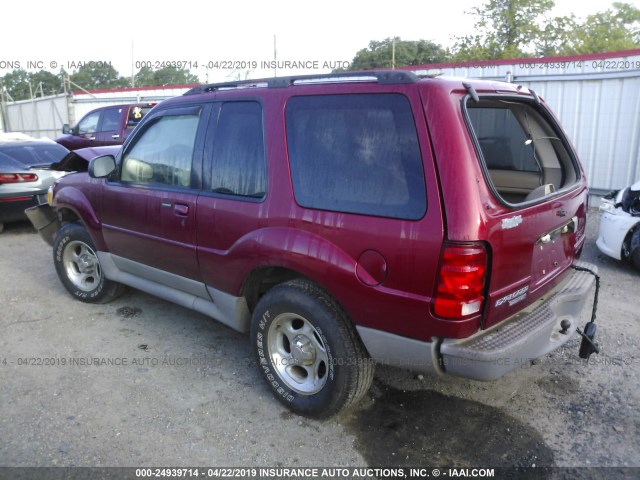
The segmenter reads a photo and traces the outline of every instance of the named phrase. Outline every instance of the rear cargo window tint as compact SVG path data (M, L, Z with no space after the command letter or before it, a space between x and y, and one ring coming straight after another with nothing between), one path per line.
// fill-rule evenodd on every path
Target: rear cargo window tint
M498 196L508 203L515 204L538 199L575 183L578 179L576 163L569 150L567 141L542 108L520 101L492 98L482 99L478 102L470 101L466 106L466 110L472 132L475 137L481 158L484 162L488 178Z
M297 97L291 99L286 108L287 140L295 198L301 206L335 211L405 219L420 219L426 211L426 193L422 161L412 112L407 98L399 94L363 94L359 95L328 95Z

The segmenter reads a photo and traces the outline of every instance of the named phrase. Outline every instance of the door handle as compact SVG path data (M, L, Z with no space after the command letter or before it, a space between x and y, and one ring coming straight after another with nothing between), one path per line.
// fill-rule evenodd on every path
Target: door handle
M119 139L120 137L120 135L118 134L114 134L113 136L112 134L112 139Z
M189 209L188 205L180 204L175 204L174 207L174 214L181 217L185 217L188 216L189 210Z

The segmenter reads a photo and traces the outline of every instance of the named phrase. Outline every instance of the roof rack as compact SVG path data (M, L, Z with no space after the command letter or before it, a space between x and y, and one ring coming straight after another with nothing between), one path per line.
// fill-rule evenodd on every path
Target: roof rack
M376 82L383 85L398 84L409 84L417 82L420 77L409 71L393 70L385 70L381 71L344 72L324 74L266 78L233 82L217 83L199 86L188 91L183 95L191 95L216 91L234 89L257 88L284 88L298 84L334 83L353 82Z

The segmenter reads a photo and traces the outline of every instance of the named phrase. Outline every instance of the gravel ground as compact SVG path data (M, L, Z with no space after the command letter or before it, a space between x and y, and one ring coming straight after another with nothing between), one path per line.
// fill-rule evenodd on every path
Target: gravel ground
M27 224L7 225L0 237L0 330L0 466L259 466L282 467L307 466L339 466L562 467L618 467L601 470L541 470L542 478L553 477L613 478L640 477L640 470L623 470L619 467L640 467L639 286L640 273L599 253L595 245L599 212L592 210L588 225L588 241L582 258L599 266L602 282L598 314L598 337L603 352L588 363L577 358L578 338L562 349L491 383L422 375L387 367L378 367L374 387L359 409L327 421L315 421L289 414L271 395L257 373L246 337L204 316L133 290L111 304L89 305L72 300L59 282L52 263L51 250Z

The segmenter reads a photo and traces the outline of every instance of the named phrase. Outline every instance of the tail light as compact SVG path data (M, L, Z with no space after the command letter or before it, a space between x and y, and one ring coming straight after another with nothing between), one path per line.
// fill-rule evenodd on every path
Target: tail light
M484 296L486 276L487 253L485 247L479 243L451 243L447 242L444 246L440 262L439 274L435 297L433 303L433 312L439 317L450 319L462 319L481 312L484 304Z
M0 173L0 184L16 183L29 182L34 182L38 180L37 174L33 173Z

